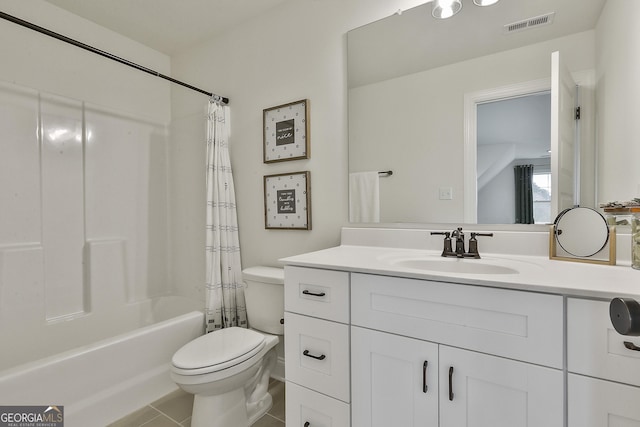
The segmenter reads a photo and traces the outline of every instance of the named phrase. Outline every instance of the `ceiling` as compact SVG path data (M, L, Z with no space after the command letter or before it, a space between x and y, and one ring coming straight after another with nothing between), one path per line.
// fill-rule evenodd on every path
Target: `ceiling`
M476 8L470 0L463 0L463 10L451 19L438 21L430 16L431 5L429 0L424 5L404 11L402 19L380 21L359 29L360 37L350 37L349 44L358 43L361 38L368 38L376 54L364 53L368 60L360 62L362 68L373 70L379 67L380 49L385 48L401 56L393 61L399 61L418 52L427 52L432 67L468 57L472 51L477 56L488 54L487 49L504 50L516 43L527 44L592 28L605 0L503 0L493 6L485 8ZM166 54L171 55L231 29L235 26L259 16L290 0L44 0L52 4ZM506 38L502 32L502 25L556 10L555 24L533 32L525 32ZM379 35L377 39L369 39L371 31ZM461 37L469 31L473 31L473 37ZM418 20L417 28L406 22ZM456 43L459 49L452 49L450 43Z
M551 126L551 96L549 91L519 97L479 104L477 108L477 140L478 146L489 144L511 145L515 146L515 159L529 159L545 157L549 157Z
M174 54L207 39L211 38L282 4L288 0L44 0L52 4L168 55Z
M427 3L348 32L348 83L351 88L458 62L565 36L594 28L606 0L502 0L490 7L476 7L471 0L462 0L463 8L458 14L448 19L438 20L431 16L432 3ZM525 30L508 33L503 30L505 25L551 13L556 12L550 25L537 26Z

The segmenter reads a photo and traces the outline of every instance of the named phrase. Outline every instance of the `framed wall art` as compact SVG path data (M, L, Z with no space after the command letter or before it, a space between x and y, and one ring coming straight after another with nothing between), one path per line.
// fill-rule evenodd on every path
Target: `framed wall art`
M265 229L290 229L311 230L310 171L304 171L302 172L288 173L264 176Z
M309 100L302 100L263 110L263 149L264 163L266 163L309 158L310 153L309 116Z

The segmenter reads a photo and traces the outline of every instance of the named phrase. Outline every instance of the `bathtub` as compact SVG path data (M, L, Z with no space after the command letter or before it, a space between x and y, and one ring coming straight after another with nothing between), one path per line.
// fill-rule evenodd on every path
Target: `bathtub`
M23 333L23 339L14 334L14 341L2 341L3 363L13 365L0 371L0 405L64 405L65 427L80 427L103 426L128 414L177 389L169 375L169 363L174 352L186 343L203 333L204 317L200 304L182 297L163 297L126 305L111 315L95 313L62 320L39 328L40 332L31 331L35 336ZM30 350L40 338L44 344L62 341L68 349L59 351L61 344L51 345L54 354L34 360ZM77 331L89 331L89 336L80 336ZM42 356L42 349L38 349L36 356ZM14 363L21 358L27 363ZM103 336L116 331L110 338Z

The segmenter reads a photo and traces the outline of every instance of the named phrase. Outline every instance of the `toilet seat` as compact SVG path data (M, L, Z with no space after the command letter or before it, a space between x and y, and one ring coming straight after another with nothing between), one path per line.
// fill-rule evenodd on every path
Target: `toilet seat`
M178 372L182 375L200 375L220 371L242 363L250 359L260 352L265 346L265 336L253 330L237 327L229 327L201 336L185 345L175 353L172 359L173 370Z

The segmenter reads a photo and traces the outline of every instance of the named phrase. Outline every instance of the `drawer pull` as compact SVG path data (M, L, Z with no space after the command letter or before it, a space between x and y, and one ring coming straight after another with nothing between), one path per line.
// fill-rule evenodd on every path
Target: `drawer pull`
M309 423L308 421L304 423L303 427L309 427L310 425L310 421Z
M427 383L427 373L428 361L425 360L423 364L423 393L427 393L428 388Z
M318 297L323 297L327 294L325 292L315 293L308 290L304 290L301 292L305 295L308 295Z
M303 353L303 355L317 360L324 360L326 357L326 355L322 354L319 356L312 355L308 350L304 350Z
M454 368L452 365L449 369L449 400L452 401L453 401L454 397L452 381L453 377Z
M627 341L624 341L624 345L627 349L636 351L640 351L640 347L637 346L631 342Z

